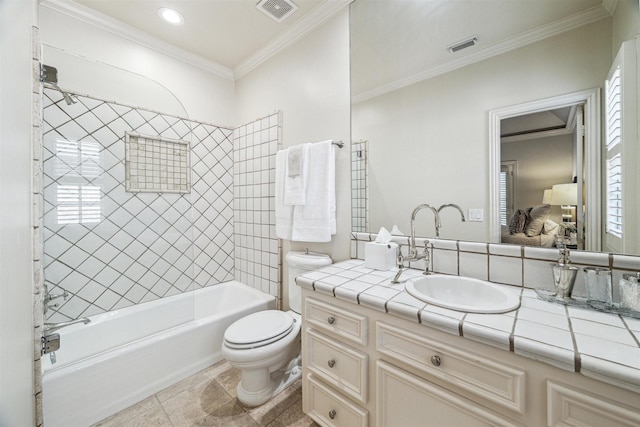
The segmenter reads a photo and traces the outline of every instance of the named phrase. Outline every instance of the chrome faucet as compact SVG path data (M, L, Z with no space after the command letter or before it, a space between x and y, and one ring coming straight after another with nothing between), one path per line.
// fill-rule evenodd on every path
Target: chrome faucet
M460 213L462 222L466 222L465 216L461 208L456 204L443 204L437 209L438 213L442 211L444 208L451 207L457 209ZM439 237L439 229L443 226L439 222L436 226L436 237ZM440 221L440 219L437 220Z
M406 268L404 264L405 261L413 261L424 260L425 264L425 270L423 274L430 274L429 269L429 260L428 241L425 241L425 246L423 251L419 253L418 252L415 241L415 219L418 212L423 209L430 209L434 214L436 237L438 234L438 230L440 226L440 218L438 210L429 204L420 204L413 210L411 217L411 233L409 241L409 249L407 257L404 257L398 248L398 258L397 256L398 267L398 271L391 282L395 284L400 283L400 277L402 273Z
M50 294L46 282L44 284L44 291L43 306L44 314L47 314L48 309L55 308L59 307L59 303L51 304L52 301L59 298L63 298L64 301L69 297L69 293L66 290L62 289L64 291L63 294Z
M44 322L44 328L43 333L46 334L51 333L62 328L75 324L80 323L88 324L91 320L87 317L83 317L66 322L52 323Z

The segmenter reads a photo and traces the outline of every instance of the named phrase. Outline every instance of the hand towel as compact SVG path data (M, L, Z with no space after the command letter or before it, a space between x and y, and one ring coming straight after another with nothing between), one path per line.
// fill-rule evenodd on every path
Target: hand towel
M293 221L293 210L294 206L286 205L284 202L285 184L287 177L287 171L286 171L288 151L286 150L279 150L276 155L275 182L275 205L276 227L276 237L287 240L291 240L292 227Z
M287 176L291 178L297 176L301 174L302 152L302 145L298 145L293 147L288 148L287 166L288 170Z
M286 150L287 152L284 194L284 205L304 205L306 200L305 185L305 170L308 166L308 153L310 144L304 144L292 147Z

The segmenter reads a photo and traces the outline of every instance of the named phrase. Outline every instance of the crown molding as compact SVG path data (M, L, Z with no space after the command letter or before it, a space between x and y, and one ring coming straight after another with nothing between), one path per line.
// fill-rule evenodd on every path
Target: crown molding
M612 16L612 12L605 5L614 7L618 0L604 0L603 5L592 8L580 13L543 26L479 50L459 59L439 64L407 77L352 96L352 103L354 104L385 94L466 66L525 46L572 30Z
M614 14L618 3L618 0L603 0L602 5L612 16Z
M41 0L40 5L72 17L145 47L166 55L175 59L189 64L229 80L234 81L234 75L231 69L220 64L184 50L161 40L120 21L114 19L79 4L72 1L64 0Z
M285 33L272 41L236 66L233 70L236 79L241 78L279 52L298 41L326 21L332 17L338 12L348 6L353 0L327 0L324 4L315 9L295 24Z

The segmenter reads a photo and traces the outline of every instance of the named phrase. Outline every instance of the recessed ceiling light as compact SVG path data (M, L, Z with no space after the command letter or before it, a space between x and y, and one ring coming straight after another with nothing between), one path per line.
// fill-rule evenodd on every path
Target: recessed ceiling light
M182 25L184 22L184 17L180 13L173 9L167 8L160 8L158 11L158 15L164 20L169 23L175 25Z

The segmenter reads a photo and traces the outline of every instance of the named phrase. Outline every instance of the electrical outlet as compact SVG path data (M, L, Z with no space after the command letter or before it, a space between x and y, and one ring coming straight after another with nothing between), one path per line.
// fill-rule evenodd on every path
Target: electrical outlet
M469 221L476 222L482 222L483 220L483 209L469 209L469 213L468 218L469 216Z

